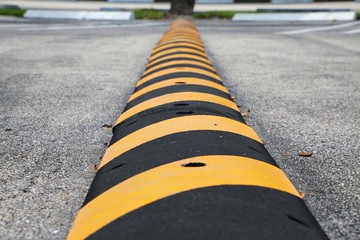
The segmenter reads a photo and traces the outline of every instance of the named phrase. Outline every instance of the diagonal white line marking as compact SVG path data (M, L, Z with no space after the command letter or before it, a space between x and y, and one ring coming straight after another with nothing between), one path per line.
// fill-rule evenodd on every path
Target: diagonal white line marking
M292 35L297 34L307 33L312 32L325 31L348 27L358 25L360 24L360 22L351 22L349 23L341 24L324 27L320 27L307 29L297 30L292 31L278 32L278 34Z
M351 30L349 31L343 32L343 34L351 34L360 33L360 28L358 29Z
M122 27L139 27L154 26L168 26L168 23L165 23L161 22L163 23L151 22L147 22L145 23L138 23L130 24L122 25Z

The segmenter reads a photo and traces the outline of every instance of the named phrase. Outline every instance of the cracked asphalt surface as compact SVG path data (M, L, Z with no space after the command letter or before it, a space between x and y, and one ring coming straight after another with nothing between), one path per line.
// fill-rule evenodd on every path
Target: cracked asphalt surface
M167 22L157 22L153 25L136 21L133 26L125 24L109 28L107 23L8 21L0 20L0 102L0 187L0 239L64 239L94 177L94 164L98 164L111 136L111 131L102 125L113 123L120 114L140 75L155 44L167 27ZM233 23L226 21L198 21L199 30L213 63L243 111L250 110L247 120L264 141L269 151L297 188L305 193L305 201L325 231L331 239L357 239L360 234L360 164L359 160L360 110L360 34L346 35L342 29L302 34L285 35L278 32L315 27L319 24L293 24L279 23L269 24ZM308 151L314 154L307 158L297 156L299 151Z

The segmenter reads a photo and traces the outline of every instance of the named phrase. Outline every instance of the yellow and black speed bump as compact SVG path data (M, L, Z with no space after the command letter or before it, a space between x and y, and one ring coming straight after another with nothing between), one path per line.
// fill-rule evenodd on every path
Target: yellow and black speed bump
M136 85L135 90L126 107L113 128L113 137L100 165L92 185L68 235L68 239L279 239L328 239L289 180L270 155L253 129L246 124L207 56L195 26L190 20L178 20L173 22L154 50L144 73Z

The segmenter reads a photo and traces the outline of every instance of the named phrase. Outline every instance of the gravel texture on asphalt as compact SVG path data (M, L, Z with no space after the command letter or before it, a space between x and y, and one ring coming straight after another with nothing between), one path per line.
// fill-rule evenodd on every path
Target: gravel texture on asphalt
M167 27L130 27L36 31L10 30L20 23L7 24L8 29L0 34L0 157L1 161L0 174L0 239L64 239L94 177L93 165L99 163L111 136L111 131L101 126L114 123L121 112L139 77L155 44ZM250 110L247 120L265 142L268 149L278 163L282 167L299 191L305 192L305 201L331 239L356 239L360 234L360 164L359 159L360 103L360 35L345 35L338 31L289 36L276 34L276 32L307 27L299 25L235 24L225 21L199 21L198 25L208 52L215 66L243 111ZM313 152L312 156L307 158L298 156L299 151ZM26 29L31 23L23 23L22 27ZM38 22L34 26L41 28L42 24ZM68 23L73 26L80 23Z
M340 31L316 33L303 35L289 36L274 34L271 25L264 28L229 24L219 28L205 24L200 30L201 35L215 66L243 111L250 110L250 114L246 117L249 123L261 137L270 153L292 181L298 190L305 193L304 200L327 234L332 239L358 239L360 235L360 128L360 35L346 36ZM311 157L298 157L300 151L313 152Z
M139 76L142 72L150 52L164 29L132 28L122 29L111 29L52 31L11 32L1 34L0 41L0 92L0 112L0 152L1 156L0 179L1 188L0 193L0 239L64 239L77 212L83 201L94 176L93 165L99 163L112 134L110 129L101 127L105 124L113 124L120 114Z

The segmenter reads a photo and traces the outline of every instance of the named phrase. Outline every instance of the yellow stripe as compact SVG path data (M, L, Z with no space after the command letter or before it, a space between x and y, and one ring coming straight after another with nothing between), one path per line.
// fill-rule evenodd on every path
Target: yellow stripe
M179 32L172 32L164 35L162 35L164 36L160 38L160 41L170 38L188 38L200 40L200 35L194 34L195 33Z
M174 34L166 36L165 36L160 39L159 42L160 42L171 39L183 38L190 39L197 41L201 41L199 37L200 36L196 36L187 34Z
M202 42L200 42L188 39L176 39L172 40L169 40L158 44L157 47L160 47L166 44L178 42L177 41L185 42L194 43L203 47L204 46Z
M171 49L164 51L153 54L148 60L150 61L154 59L165 55L168 54L182 51L183 52L189 53L193 53L201 55L205 57L207 57L207 54L198 50L186 48L177 48L175 49Z
M171 43L173 44L169 44L158 48L156 48L152 51L152 55L153 54L157 52L167 48L180 46L181 47L186 47L186 46L198 49L204 51L205 51L205 49L197 45L189 43Z
M106 151L99 167L100 168L115 158L128 151L142 144L159 138L165 136L176 133L183 132L201 130L221 131L235 133L245 136L261 143L262 142L253 129L246 124L224 117L208 115L196 115L192 116L185 116L162 121L145 127L126 136L110 146Z
M159 71L142 78L137 82L136 86L140 86L140 85L157 77L159 77L165 75L174 73L189 72L193 73L202 74L213 78L219 81L221 81L220 77L216 74L212 73L212 72L200 69L187 67L175 67L177 68L172 68Z
M115 126L130 117L147 109L174 102L185 101L197 101L210 102L222 105L232 109L239 112L239 110L237 106L234 102L224 98L211 94L206 93L190 92L182 92L169 94L150 99L135 106L122 113L115 124Z
M267 163L244 157L232 156L213 155L190 158L163 165L149 170L124 181L103 193L90 202L81 209L78 214L68 237L69 240L76 239L84 239L113 221L118 218L130 212L164 198L183 192L195 189L207 187L228 185L243 186L254 186L275 189L299 197L299 194L286 176L282 170ZM203 167L182 167L182 165L190 162L199 162L207 164Z
M181 35L186 36L196 37L200 38L200 34L198 32L194 31L193 32L189 31L181 31L178 30L174 31L169 31L162 36L161 39L172 36L177 36Z
M159 44L153 49L156 50L162 47L168 46L171 45L175 46L173 45L187 44L196 45L194 46L198 47L202 49L205 49L203 45L201 44L196 43L189 41L185 41L181 42L172 42L159 45L161 44Z
M175 85L184 84L189 84L205 86L217 89L226 93L229 93L226 87L223 86L219 84L209 81L201 79L193 78L175 78L177 79L172 79L156 83L142 89L136 92L131 96L130 97L128 101L129 102L138 97L151 91L162 88Z
M184 26L177 26L175 27L171 26L167 32L164 34L167 34L171 32L187 32L191 33L198 34L198 30L197 32L195 25L186 25L188 26L182 25Z
M179 24L179 20L174 21L176 22L171 23L171 26L170 26L168 31L167 32L173 31L181 29L183 29L187 31L192 31L197 32L196 27L193 23L189 24L190 22L186 20L183 23Z
M167 32L166 30L166 34L173 32L186 32L195 34L199 34L197 30L196 29L195 25L189 26L190 25L186 26L182 26L170 27Z
M200 40L200 36L198 35L191 34L187 33L170 33L172 34L164 35L161 39L160 37L160 41L161 41L172 38L187 38L191 39Z
M187 60L178 60L174 61L168 62L161 64L160 64L156 66L145 71L143 74L144 75L148 74L148 73L156 70L161 68L173 65L184 64L190 64L200 66L208 69L213 71L217 71L211 66L197 61Z
M166 35L161 38L160 38L159 42L170 39L178 38L182 38L191 39L198 41L201 41L200 37L196 35L193 35L181 33L182 34L179 33L175 34Z
M172 37L174 38L170 38L165 40L159 41L158 45L161 45L168 42L181 41L192 41L198 44L202 45L202 44L201 40L196 39L192 39L183 37L184 38L180 38Z
M189 54L174 54L174 55L163 57L159 59L155 60L150 63L147 64L147 67L150 67L158 62L170 59L181 58L186 58L199 60L203 62L205 62L211 64L211 61L208 59L202 58L202 57Z
M198 32L195 28L191 29L187 28L189 27L178 27L174 28L170 28L164 35L172 34L177 33L185 33L197 35L199 36L199 34Z
M191 20L183 19L178 19L174 21L170 24L170 29L172 29L185 28L190 30L192 29L196 30L196 26L195 25Z

